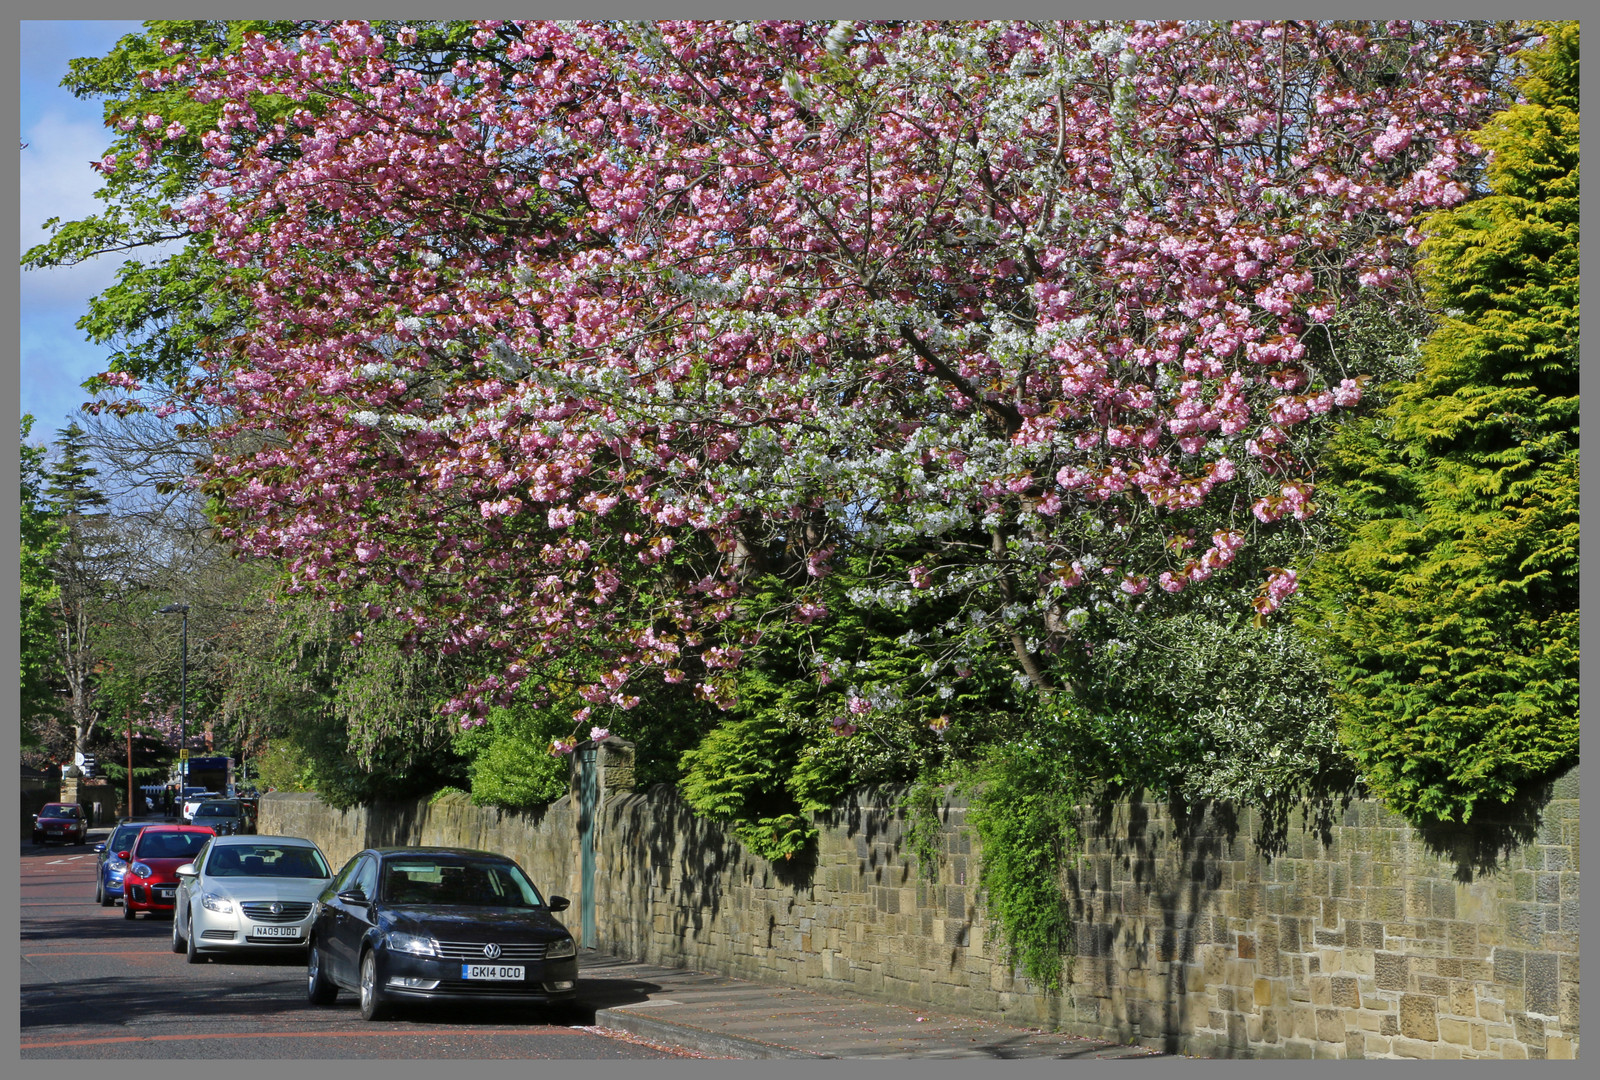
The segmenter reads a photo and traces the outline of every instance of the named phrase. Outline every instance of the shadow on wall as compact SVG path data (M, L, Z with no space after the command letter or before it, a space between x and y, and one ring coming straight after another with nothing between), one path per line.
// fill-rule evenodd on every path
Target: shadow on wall
M704 941L705 930L722 915L724 875L741 856L741 848L724 833L723 827L696 817L668 785L655 785L648 795L627 797L615 803L606 826L616 830L620 850L633 852L635 859L643 858L643 865L635 863L634 873L648 875L648 882L634 884L644 896L672 891L674 901L667 906L671 934L680 940ZM747 877L752 870L747 859Z
M362 847L415 846L420 837L422 823L428 809L428 803L423 799L402 802L376 804L364 816Z
M362 846L371 848L421 846L429 842L423 838L431 825L436 835L441 827L441 818L450 823L443 826L445 832L459 834L459 838L445 845L497 849L500 845L489 839L497 829L513 825L519 831L537 833L551 809L561 801L521 811L499 810L492 807L478 807L465 796L456 795L432 802L425 797L401 802L378 803L367 809L363 818Z
M1507 856L1537 838L1546 805L1552 800L1559 774L1527 784L1508 804L1488 806L1473 822L1406 822L1418 832L1430 854L1455 864L1455 879L1465 884L1497 871ZM1297 825L1301 834L1314 833L1324 848L1332 844L1333 826L1348 822L1347 814L1355 801L1374 801L1353 774L1331 776L1328 782L1305 798L1287 798L1273 802L1252 814L1256 821L1255 845L1265 856L1284 855ZM1570 771L1571 765L1562 767L1561 776Z
M1238 855L1240 822L1231 807L1208 805L1189 807L1177 801L1168 804L1166 817L1154 824L1144 801L1097 804L1085 816L1089 857L1067 872L1067 889L1076 931L1076 956L1068 963L1088 965L1089 987L1102 992L1119 985L1128 966L1161 974L1164 991L1128 1002L1130 1016L1098 1016L1098 1023L1128 1039L1160 1033L1164 1051L1181 1053L1189 967L1196 962L1196 946L1223 932L1216 916L1201 914L1208 898L1221 884L1220 860ZM1241 1030L1238 1046L1240 1057L1249 1052Z
M1415 826L1430 854L1455 864L1455 880L1469 884L1477 877L1493 873L1516 850L1534 842L1539 836L1547 805L1556 795L1557 784L1570 781L1574 788L1569 797L1576 798L1577 771L1567 765L1563 776L1528 785L1510 803L1494 807L1468 823L1439 823Z

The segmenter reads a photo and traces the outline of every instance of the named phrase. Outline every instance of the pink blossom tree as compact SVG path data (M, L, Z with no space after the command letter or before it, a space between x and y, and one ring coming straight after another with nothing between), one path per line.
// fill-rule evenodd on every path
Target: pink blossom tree
M1315 516L1315 445L1342 410L1359 403L1371 375L1345 346L1355 312L1415 310L1412 215L1466 198L1481 154L1468 135L1488 109L1503 28L1401 22L1140 24L481 23L469 58L442 72L396 65L370 25L341 22L289 42L250 38L232 54L203 60L177 41L146 84L223 104L218 127L200 134L210 170L177 212L238 273L254 317L164 407L221 408L231 417L204 472L230 534L249 552L283 559L297 587L339 596L370 581L397 586L396 615L450 650L493 648L504 662L452 704L481 711L573 643L605 643L607 673L582 691L589 702L631 705L630 680L652 670L724 704L764 617L828 618L811 587L844 548L911 552L916 564L858 588L854 602L905 607L932 596L962 598L968 614L923 634L934 685L1000 647L1040 693L1056 688L1050 658L1099 605L1150 604L1250 566L1261 540ZM741 612L740 581L775 568L795 582L787 612ZM154 113L122 118L149 165L184 128ZM1260 566L1257 611L1269 615L1295 588L1294 570ZM302 106L275 123L257 105L287 98Z

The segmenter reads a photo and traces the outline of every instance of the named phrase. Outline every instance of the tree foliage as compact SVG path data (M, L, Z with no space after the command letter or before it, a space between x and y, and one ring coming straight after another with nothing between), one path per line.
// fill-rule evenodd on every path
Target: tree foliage
M1065 890L1065 875L1078 844L1077 814L1088 789L1071 752L1084 723L1059 707L1041 712L1025 740L997 746L967 774L965 782L975 792L967 819L981 839L980 883L985 891L987 909L999 929L1010 963L1020 968L1034 983L1050 993L1061 990L1063 957L1076 951L1073 922Z
M850 541L925 548L924 561L860 594L887 608L953 599L974 615L924 642L943 679L1002 649L1042 694L1056 689L1049 658L1072 639L1061 617L1075 603L1159 599L1197 585L1313 510L1310 454L1338 410L1358 400L1366 377L1335 345L1350 320L1406 303L1412 213L1462 199L1477 165L1467 135L1487 106L1501 29L1477 24L580 24L484 22L447 71L396 53L422 42L413 30L339 22L287 38L251 35L221 54L180 42L145 85L224 112L202 131L161 113L121 118L140 141L134 167L199 140L206 160L175 212L231 271L250 308L247 325L207 350L203 373L171 404L228 410L221 436L258 436L215 453L205 470L229 531L250 551L284 558L298 587L335 593L381 576L405 590L396 612L446 649L491 649L502 662L452 703L466 709L507 702L543 658L603 640L607 662L589 697L620 706L640 700L627 684L642 672L685 678L711 701L732 705L734 654L756 655L733 611L752 572L786 552L809 566L794 611ZM1284 567L1258 566L1261 610L1271 611L1295 586Z
M96 671L102 659L97 631L106 607L124 595L128 584L122 573L124 546L113 525L108 500L97 484L98 473L83 443L85 432L75 421L58 431L52 458L43 470L43 496L50 516L59 523L60 535L46 563L54 584L52 605L56 669L66 692L66 722L72 732L66 748L71 753L85 752L104 713L96 700Z
M947 599L911 612L896 612L858 598L889 562L903 575L907 556L865 549L835 556L837 570L815 585L798 618L785 617L795 590L776 573L746 584L746 609L757 614L760 652L735 670L734 703L720 721L713 710L702 705L704 738L681 759L680 792L699 813L732 823L743 841L763 857L789 859L803 852L816 834L811 814L829 808L850 785L905 782L938 770L954 757L969 756L1011 726L1006 719L1027 706L1006 659L984 658L951 682L934 677L921 638L930 621L963 617L958 601Z
M44 499L46 447L28 443L34 417L25 414L21 421L20 450L20 602L19 606L20 730L23 748L37 747L40 742L34 725L54 721L61 713L55 608L61 591L51 572L51 561L64 538L57 519L50 511Z
M101 212L76 221L47 220L48 238L23 254L24 267L68 266L111 253L128 255L113 284L93 299L78 325L94 342L109 347L109 372L163 386L182 387L218 347L249 324L249 269L230 268L213 253L209 232L195 232L173 215L173 207L198 189L207 160L198 135L223 117L223 104L196 100L183 89L153 85L143 73L166 62L171 41L182 41L195 56L213 58L240 48L247 36L261 34L292 38L319 25L315 22L254 20L148 20L140 33L125 35L106 55L74 59L62 84L77 97L103 99L106 124L116 132L103 157L92 165L103 177ZM418 23L420 40L410 55L447 70L471 32L462 24ZM140 138L151 116L195 134L173 137L155 160ZM282 120L295 103L266 93L251 97L251 107L264 123ZM115 383L95 376L85 386L101 392ZM118 408L138 407L139 402L123 400Z
M314 789L336 807L410 796L465 779L464 763L453 750L453 728L440 716L440 707L460 675L460 660L406 646L403 627L378 616L377 589L341 605L283 591L279 583L268 580L250 600L259 611L247 639L236 642L222 709L234 719L235 737L261 751L276 747L272 769L298 788Z
M679 782L697 807L737 822L775 858L805 846L805 810L849 782L927 775L949 760L983 760L1045 721L1085 779L1273 803L1339 771L1318 665L1294 632L1271 621L1323 539L1321 448L1347 410L1402 373L1428 311L1412 274L1422 212L1463 202L1482 177L1475 129L1500 102L1496 72L1516 39L1507 23L1178 23L151 23L107 56L76 63L69 84L107 99L106 215L56 228L33 266L186 236L178 255L127 269L85 326L119 348L96 387L186 419L216 523L244 552L283 567L291 617L254 637L226 700L304 758L282 771L371 798L383 767L423 783L427 753L460 774L449 748L474 758L473 798L521 806L554 792L566 765L544 743L597 724L639 743L639 779ZM280 647L297 657L292 672L271 671ZM1563 86L1564 59L1537 79Z
M1085 659L1082 728L1074 753L1081 776L1096 786L1117 790L1142 789L1190 802L1219 801L1259 808L1269 832L1280 832L1288 810L1302 800L1350 790L1354 777L1339 737L1339 713L1329 694L1328 676L1311 642L1292 625L1256 626L1227 605L1208 598L1186 610L1158 617L1122 616L1113 619L1114 631Z
M1440 310L1438 328L1424 346L1422 371L1379 414L1342 432L1330 456L1347 544L1319 561L1311 580L1315 603L1305 625L1324 640L1337 666L1347 742L1374 790L1398 810L1426 818L1465 821L1511 799L1526 782L1576 761L1578 749L1579 211L1578 23L1541 24L1542 44L1523 54L1522 100L1494 117L1475 138L1491 150L1487 195L1429 218L1424 253L1428 293Z

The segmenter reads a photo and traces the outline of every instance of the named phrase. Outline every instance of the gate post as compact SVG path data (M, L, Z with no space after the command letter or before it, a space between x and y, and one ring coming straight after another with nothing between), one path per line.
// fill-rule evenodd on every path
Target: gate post
M597 927L600 889L597 884L597 869L601 862L599 850L603 835L603 809L606 798L613 793L632 792L634 784L634 742L609 736L601 740L586 740L577 744L572 755L570 791L577 814L578 898L579 926L576 936L582 949L598 948L599 937Z

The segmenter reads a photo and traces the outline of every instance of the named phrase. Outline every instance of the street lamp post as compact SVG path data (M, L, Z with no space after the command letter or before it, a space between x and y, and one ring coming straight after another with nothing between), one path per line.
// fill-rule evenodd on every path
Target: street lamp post
M126 722L127 748L127 764L126 797L127 815L130 819L136 815L133 796L134 782L133 761L131 735L132 727L132 708L131 703L127 709Z
M167 614L178 613L182 615L181 636L179 768L180 773L179 790L180 796L186 781L188 758L186 742L186 679L187 657L187 616L189 609L188 604L172 603L158 610L155 614Z

